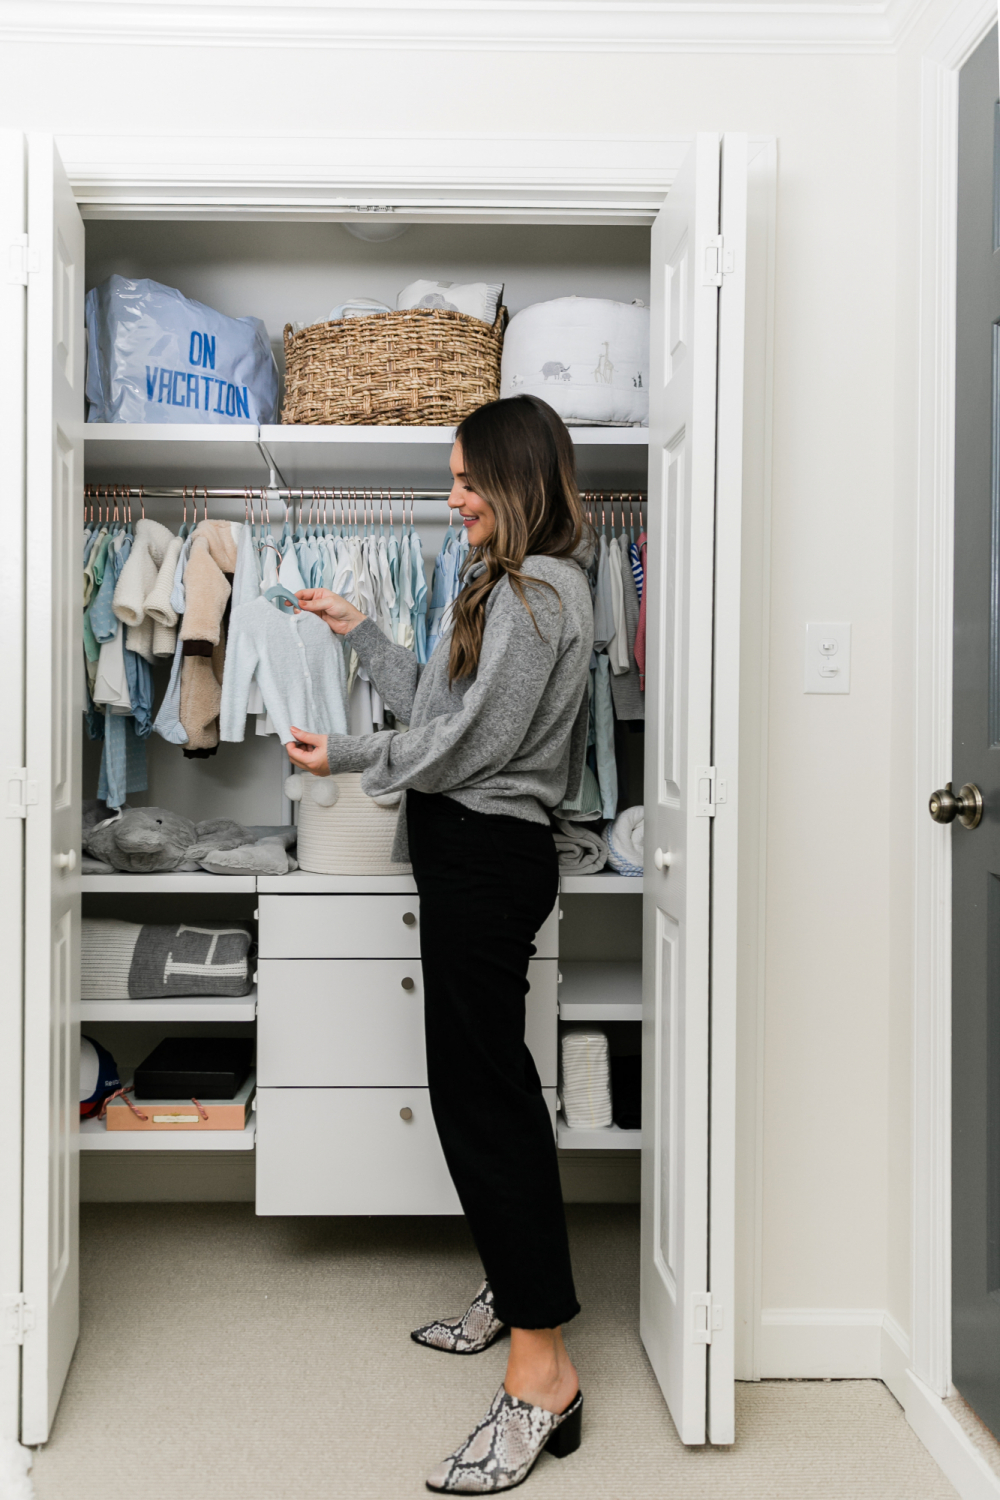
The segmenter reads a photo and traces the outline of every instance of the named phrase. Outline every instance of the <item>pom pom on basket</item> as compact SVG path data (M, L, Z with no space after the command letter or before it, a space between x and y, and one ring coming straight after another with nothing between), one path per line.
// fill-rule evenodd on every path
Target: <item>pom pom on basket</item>
M298 822L298 857L300 868L311 873L380 875L410 873L410 866L391 859L399 812L400 797L372 799L361 789L361 773L346 772L319 779L309 774L290 776L286 782L286 795L299 803Z

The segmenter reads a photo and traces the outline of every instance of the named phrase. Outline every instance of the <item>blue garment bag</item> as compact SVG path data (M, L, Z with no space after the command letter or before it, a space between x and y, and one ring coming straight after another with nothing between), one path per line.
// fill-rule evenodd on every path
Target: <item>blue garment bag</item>
M255 317L231 318L184 296L179 290L148 280L115 275L86 294L88 422L175 423L270 423L276 420L278 376L265 325Z

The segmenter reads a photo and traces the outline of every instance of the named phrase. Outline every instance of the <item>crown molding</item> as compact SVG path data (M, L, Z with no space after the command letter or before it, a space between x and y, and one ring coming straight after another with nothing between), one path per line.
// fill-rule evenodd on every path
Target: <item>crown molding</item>
M687 137L666 138L475 135L342 133L335 136L304 136L290 133L256 137L59 134L56 142L82 213L90 218L145 217L352 220L359 212L390 211L411 222L468 221L651 223L690 144Z
M364 4L303 0L293 5L262 4L251 0L204 0L200 3L172 4L149 0L0 0L0 41L29 43L314 49L640 53L886 53L894 50L927 0L435 0L365 0Z

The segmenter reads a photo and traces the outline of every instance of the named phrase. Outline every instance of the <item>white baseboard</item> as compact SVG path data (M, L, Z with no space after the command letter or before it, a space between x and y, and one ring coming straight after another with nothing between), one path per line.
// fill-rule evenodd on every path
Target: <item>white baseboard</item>
M910 1342L907 1334L889 1313L881 1309L775 1308L762 1310L760 1334L760 1373L762 1378L880 1378L904 1410L908 1422L963 1500L1000 1500L1000 1478L939 1397L935 1395L909 1369Z
M762 1378L881 1378L881 1333L885 1315L882 1309L764 1308L761 1314L759 1369Z
M881 1356L880 1371L881 1378L899 1404L906 1410L907 1380L909 1371L910 1339L896 1320L887 1311L884 1315L880 1335L880 1352Z
M907 1371L902 1404L908 1421L963 1500L997 1500L1000 1495L1000 1476L991 1467L941 1399L928 1389L911 1371Z

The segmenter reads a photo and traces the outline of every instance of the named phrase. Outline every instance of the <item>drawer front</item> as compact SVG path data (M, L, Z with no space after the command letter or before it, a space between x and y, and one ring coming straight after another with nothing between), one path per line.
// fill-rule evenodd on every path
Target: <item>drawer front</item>
M259 954L261 958L367 958L418 959L420 954L419 905L416 895L295 895L283 896L261 895L259 902Z
M259 954L261 958L418 958L420 949L419 904L416 895L261 895L259 899ZM558 902L535 937L536 957L542 959L558 958ZM456 928L456 944L460 950L460 930Z
M261 1215L455 1214L462 1212L440 1146L425 1089L280 1089L257 1087L256 1210ZM555 1131L555 1089L546 1089L545 1096ZM410 1110L410 1119L402 1119L401 1110Z
M426 1089L379 1088L375 1089L257 1088L256 1209L261 1215L457 1214L461 1209L442 1153ZM400 1117L408 1109L411 1118Z
M259 1087L426 1087L427 1081L423 1017L423 983L420 962L400 960L357 960L261 959L258 966L257 1070ZM526 1037L543 1085L554 1087L557 1080L557 966L554 960L533 960L529 966Z

